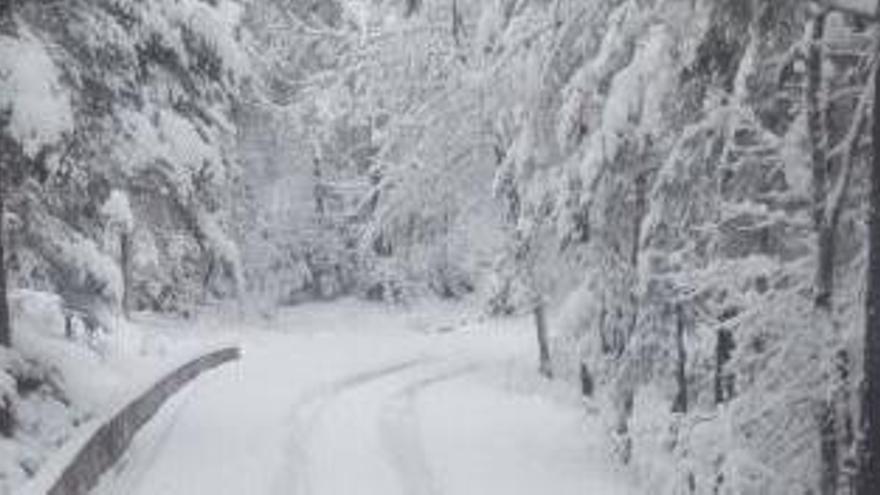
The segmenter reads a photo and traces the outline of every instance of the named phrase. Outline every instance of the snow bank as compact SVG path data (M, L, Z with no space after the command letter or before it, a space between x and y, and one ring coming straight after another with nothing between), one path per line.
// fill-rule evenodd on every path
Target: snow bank
M10 295L14 350L0 349L0 396L11 401L17 422L13 439L0 439L0 493L6 493L39 472L46 462L72 449L71 442L88 437L107 414L125 404L161 376L180 364L208 350L230 345L233 340L224 332L215 332L207 336L196 336L193 323L170 318L157 318L139 315L130 323L117 316L111 331L89 330L75 318L68 336L63 300L55 294L26 290L15 290ZM228 319L223 328L229 329Z

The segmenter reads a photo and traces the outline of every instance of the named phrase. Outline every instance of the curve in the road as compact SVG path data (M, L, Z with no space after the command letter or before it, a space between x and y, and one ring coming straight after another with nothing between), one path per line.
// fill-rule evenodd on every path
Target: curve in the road
M290 417L290 428L285 448L290 468L282 472L275 484L274 493L303 495L313 493L313 486L310 481L309 470L310 458L308 448L316 428L316 424L325 410L347 393L382 380L431 363L432 359L427 357L419 357L371 369L316 387L302 396L294 405Z
M437 374L409 383L389 397L382 409L380 417L380 430L387 455L399 475L404 492L409 495L438 495L442 492L430 468L421 436L415 402L418 395L433 385L452 380L477 370L478 366L471 364L451 369L441 370Z
M422 443L414 402L417 395L432 385L451 380L475 370L478 366L422 357L360 373L318 388L302 397L293 411L286 447L289 469L277 480L275 494L320 495L352 488L358 480L383 488L382 493L399 493L409 495L436 495L441 492L431 473ZM353 467L343 459L365 445L375 445L376 449L363 448L372 452L380 451L385 459L358 457L359 474L350 474L351 480L323 475L336 464Z

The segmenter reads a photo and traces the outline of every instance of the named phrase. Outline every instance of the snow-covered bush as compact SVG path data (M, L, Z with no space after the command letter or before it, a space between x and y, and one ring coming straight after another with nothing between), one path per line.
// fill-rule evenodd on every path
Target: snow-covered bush
M129 235L152 242L132 243L134 263L132 300L138 308L184 309L212 295L235 295L242 278L239 255L230 236L231 192L237 176L232 111L249 68L239 25L244 6L233 0L206 3L198 0L148 2L78 0L58 6L30 3L13 5L12 28L0 34L3 136L15 145L38 173L26 172L27 187L17 189L7 201L11 213L22 221L14 225L10 240L23 263L12 263L13 279L24 286L55 290L75 305L120 304L122 292L120 235ZM158 291L141 290L158 285Z

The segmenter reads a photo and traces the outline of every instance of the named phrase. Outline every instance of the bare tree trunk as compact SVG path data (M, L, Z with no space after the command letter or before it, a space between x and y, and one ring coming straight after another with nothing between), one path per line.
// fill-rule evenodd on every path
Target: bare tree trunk
M730 400L734 393L734 377L727 371L726 366L732 357L733 352L735 348L735 343L732 332L728 329L721 328L717 334L715 364L715 404L719 405Z
M12 335L7 292L7 277L5 261L5 248L3 240L3 218L5 214L5 174L0 170L0 346L9 348L12 344Z
M871 193L870 197L866 313L866 330L864 352L864 375L863 380L864 392L861 415L862 427L862 444L859 450L857 489L857 495L872 495L880 493L880 104L875 97L873 112L873 155L871 173ZM875 95L880 95L880 67L875 78Z
M819 489L820 495L835 495L837 491L837 484L839 473L839 456L836 432L836 417L833 404L823 400L817 406L816 419L819 425L820 433L820 451L822 468L820 474Z
M123 232L120 237L120 254L121 252L120 260L123 283L122 305L123 313L126 318L130 318L131 314L131 239L129 233Z
M315 212L319 219L323 219L326 211L326 206L324 201L325 191L324 192L323 176L321 168L321 161L319 157L315 157L313 160L313 171L314 187L313 192L315 204Z
M677 394L673 406L673 412L682 413L686 413L688 409L686 366L687 354L684 340L685 326L683 311L681 304L677 304L675 309L676 317L676 341L677 349L676 376Z
M539 372L544 376L548 378L553 378L553 372L547 336L547 326L545 310L543 303L538 303L534 309L534 313L536 326L539 351Z
M458 4L458 0L452 0L452 33L456 46L461 47L462 43L461 39L463 35L464 25L463 19Z
M12 25L12 14L13 4L12 0L0 0L0 32L4 32L11 31Z
M835 228L826 220L818 233L818 264L816 276L816 287L817 289L814 302L817 308L830 311L832 306L834 270L835 244Z
M635 187L636 199L635 206L636 216L633 227L633 241L630 254L630 263L634 270L638 270L643 224L648 208L647 200L648 190L648 178L646 172L642 172L635 178Z
M3 230L3 219L5 215L6 187L6 171L10 165L11 155L1 148L6 144L0 141L0 346L10 348L11 344L12 334L7 295L7 281L5 261L5 250ZM13 5L12 0L0 0L0 34L13 29L12 13ZM5 124L0 124L0 132L5 132ZM0 415L3 411L3 404L0 402Z
M852 363L848 350L842 349L837 352L835 374L836 383L833 392L832 405L835 409L835 417L837 421L835 425L838 450L840 452L837 485L837 495L852 495L854 491L855 481L854 482L856 460L854 456L855 452L853 447L856 443L853 407L852 400L851 387Z
M808 59L806 100L809 138L812 144L811 161L813 196L813 220L817 238L817 270L815 276L815 285L814 302L817 308L830 310L833 286L834 231L827 214L828 186L827 152L828 136L826 122L826 107L824 103L825 88L823 82L823 53L822 42L824 38L826 18L826 13L818 13L812 22Z
M406 0L405 17L409 17L413 15L418 11L421 6L422 0Z
M580 365L579 374L581 385L581 392L584 397L592 397L594 390L594 385L592 376L586 363L582 362Z
M832 318L836 222L829 217L829 189L827 108L824 99L827 93L823 78L823 65L824 61L823 44L827 12L817 13L812 22L808 56L806 100L809 138L812 145L811 159L813 198L813 219L817 242L817 254L813 296L815 308ZM835 386L832 382L829 398L821 399L817 405L816 420L819 426L819 434L821 467L819 488L821 495L833 495L837 492L840 469L840 453L837 434L839 418L833 400ZM828 328L825 339L834 329Z
M0 149L0 347L12 348L12 332L8 302L7 279L5 260L5 242L4 229L5 205L7 189L6 171L10 165L9 156ZM15 424L10 398L0 395L0 436L8 437L12 435ZM10 11L0 11L0 29L4 28L5 17L10 15ZM0 128L0 133L5 129ZM4 144L0 142L0 148Z

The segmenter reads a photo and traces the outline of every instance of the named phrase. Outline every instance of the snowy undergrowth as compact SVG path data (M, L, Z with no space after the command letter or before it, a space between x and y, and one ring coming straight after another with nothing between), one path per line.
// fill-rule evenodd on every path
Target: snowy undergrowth
M112 318L113 328L105 330L91 329L75 316L67 327L62 301L58 296L43 292L19 290L12 293L10 299L14 333L14 348L0 350L0 394L13 415L13 433L10 439L0 437L0 494L7 494L33 476L39 476L41 467L66 443L105 418L177 365L208 347L217 345L224 339L217 331L206 337L193 322L139 314L128 321L118 315Z

